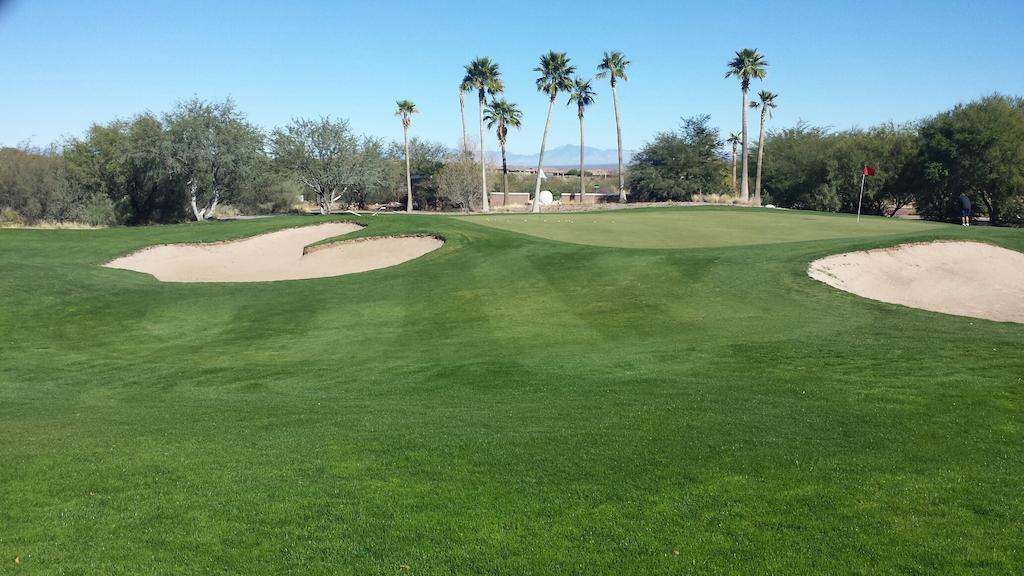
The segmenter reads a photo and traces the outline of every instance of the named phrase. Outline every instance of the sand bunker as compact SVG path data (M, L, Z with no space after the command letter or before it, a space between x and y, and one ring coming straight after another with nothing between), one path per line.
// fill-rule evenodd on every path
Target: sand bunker
M1024 323L1024 253L981 243L966 242L940 242L902 245L892 248L834 255L812 262L808 270L810 277L832 286L868 298L933 311L992 320Z
M393 266L421 256L440 247L444 243L436 237L391 237L348 240L306 249L309 244L359 230L360 226L352 223L336 222L288 229L234 241L206 244L181 244L150 247L109 262L105 266L150 274L163 282L256 282L330 277Z

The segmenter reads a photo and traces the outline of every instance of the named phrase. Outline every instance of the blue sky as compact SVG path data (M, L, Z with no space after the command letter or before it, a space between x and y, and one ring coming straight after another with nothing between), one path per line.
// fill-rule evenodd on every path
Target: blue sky
M676 127L679 118L707 112L723 131L739 130L740 97L737 81L723 79L725 64L740 47L758 48L771 63L766 81L755 85L779 93L779 106L771 127L789 126L800 120L839 128L913 120L994 91L1024 95L1024 72L1015 56L1024 22L1024 1L953 2L908 0L880 2L645 2L465 2L159 1L132 2L33 0L0 0L0 145L45 144L68 135L80 135L90 124L149 110L163 112L183 97L233 98L255 123L269 129L296 117L347 117L357 131L391 139L401 138L401 125L392 114L395 99L411 98L420 109L411 133L454 146L460 134L457 86L465 64L478 55L490 56L502 66L508 97L524 110L524 128L510 135L511 152L533 153L539 144L547 103L533 85L538 56L550 49L566 51L583 74L592 75L603 50L621 49L633 63L629 81L619 88L626 148L637 149L658 131ZM611 149L616 144L609 86L601 81L597 103L587 115L587 145ZM578 126L574 111L558 103L549 141L551 146L578 143ZM468 97L467 119L475 128L476 102ZM488 149L496 148L496 140L488 134Z

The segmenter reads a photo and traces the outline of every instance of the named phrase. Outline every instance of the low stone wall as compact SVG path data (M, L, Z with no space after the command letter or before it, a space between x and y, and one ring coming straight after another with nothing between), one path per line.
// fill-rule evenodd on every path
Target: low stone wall
M508 194L509 198L508 206L522 206L530 203L531 194L527 193L513 193L511 192ZM493 207L504 207L504 193L490 193L490 205Z
M568 203L579 204L600 204L618 202L620 196L616 193L587 193L583 195L581 203L579 193L567 194L562 193L561 202L564 204Z
M619 199L618 194L612 193L588 193L584 195L582 203L578 193L571 194L562 194L560 201L563 204L594 204L617 203ZM527 193L513 193L509 192L509 206L521 206L530 204L531 200L531 194ZM503 193L498 192L490 194L490 205L493 207L505 207Z

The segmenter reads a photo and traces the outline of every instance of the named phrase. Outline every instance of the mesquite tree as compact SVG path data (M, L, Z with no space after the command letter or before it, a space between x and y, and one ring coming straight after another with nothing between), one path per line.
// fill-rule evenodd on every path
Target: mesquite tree
M313 191L321 214L328 214L333 208L335 203L346 195L348 188L357 181L358 172L361 168L360 155L360 140L351 130L346 120L332 120L328 116L314 120L297 118L283 128L275 130L271 137L271 154L278 166L293 174L299 183Z
M173 111L165 115L164 120L168 132L169 146L168 164L171 172L179 176L185 187L188 200L196 220L201 221L213 216L218 204L232 199L246 179L250 177L264 147L264 136L260 130L246 121L244 114L237 110L232 100L215 103L194 98L178 104Z

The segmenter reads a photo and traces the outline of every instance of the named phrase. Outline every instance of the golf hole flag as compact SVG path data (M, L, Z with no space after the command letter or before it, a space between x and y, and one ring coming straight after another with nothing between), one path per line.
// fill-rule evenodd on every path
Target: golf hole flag
M857 220L859 223L861 212L861 207L864 190L865 180L866 176L874 176L876 172L875 168L869 166L865 164L862 170L862 178L860 190L860 194L858 199L857 212Z

